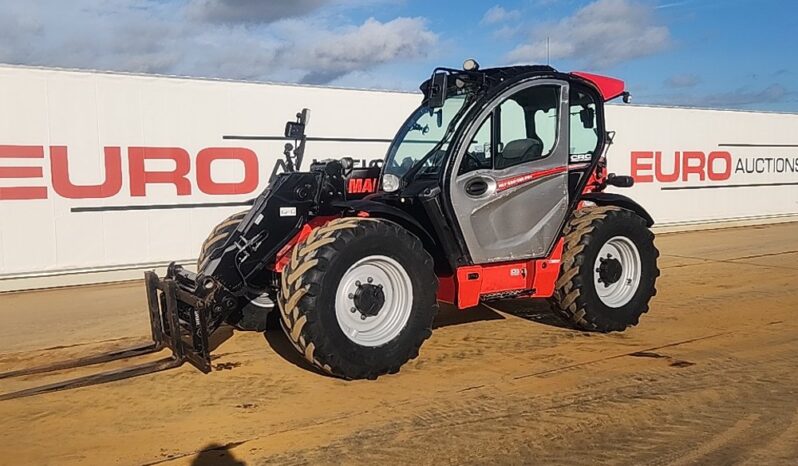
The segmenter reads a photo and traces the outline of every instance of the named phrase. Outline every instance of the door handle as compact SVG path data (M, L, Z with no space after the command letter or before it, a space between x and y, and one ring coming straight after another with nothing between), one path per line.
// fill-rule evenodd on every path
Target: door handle
M465 189L466 193L470 196L480 196L486 193L488 189L488 183L484 180L480 178L475 179L471 180L465 185Z

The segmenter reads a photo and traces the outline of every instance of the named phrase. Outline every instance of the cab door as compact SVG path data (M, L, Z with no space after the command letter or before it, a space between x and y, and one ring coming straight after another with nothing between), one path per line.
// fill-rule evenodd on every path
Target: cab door
M449 176L449 198L466 245L475 264L544 257L556 241L560 227L566 216L569 203L568 192L569 115L567 82L553 79L535 79L515 86L499 96L479 115L465 132Z

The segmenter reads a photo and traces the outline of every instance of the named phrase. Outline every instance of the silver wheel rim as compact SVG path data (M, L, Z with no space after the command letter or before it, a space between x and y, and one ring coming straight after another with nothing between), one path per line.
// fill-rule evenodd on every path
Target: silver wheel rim
M351 341L361 346L374 347L382 345L394 339L406 326L412 310L413 289L409 275L397 261L387 256L373 255L359 260L345 272L337 288L335 307L336 317L340 328ZM358 283L364 284L368 283L377 286L381 285L385 300L383 305L376 316L364 316L356 308L353 296L358 290Z
M247 298L249 298L249 304L259 308L274 308L274 303L267 293L257 294L252 293L252 294L247 293Z
M613 308L620 308L631 300L639 287L642 269L640 255L636 246L628 237L617 236L608 240L602 247L594 263L594 285L599 298L606 306ZM599 271L603 260L614 259L619 262L622 270L620 277L616 282L609 284L602 282Z

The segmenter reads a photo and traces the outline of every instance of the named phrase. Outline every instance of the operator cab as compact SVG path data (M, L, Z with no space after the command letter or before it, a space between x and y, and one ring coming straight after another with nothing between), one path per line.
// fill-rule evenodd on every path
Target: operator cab
M435 224L440 215L454 233L453 238L459 246L455 263L478 264L544 257L550 253L570 212L598 165L607 141L603 120L603 101L625 94L622 81L581 73L565 74L546 66L518 66L480 70L472 59L462 70L439 68L421 86L425 98L400 129L388 151L382 174L382 190L410 201L415 193L426 192L433 186L440 186L440 202L426 204L429 223ZM429 208L439 204L440 213Z

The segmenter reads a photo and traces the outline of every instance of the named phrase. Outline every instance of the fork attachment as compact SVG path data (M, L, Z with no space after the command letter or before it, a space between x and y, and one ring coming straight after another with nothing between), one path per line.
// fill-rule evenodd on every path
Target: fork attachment
M96 355L61 361L46 365L0 373L0 380L89 366L144 355L157 353L168 348L172 354L165 358L154 361L66 380L7 393L0 394L0 401L105 383L157 372L181 366L185 362L189 362L205 374L211 371L209 335L216 330L227 314L226 309L230 307L228 296L224 301L228 306L215 305L209 313L209 307L225 292L222 287L208 280L200 293L196 275L172 264L163 280L153 272L145 272L145 281L151 328L151 342ZM212 322L209 328L208 316L212 316Z

